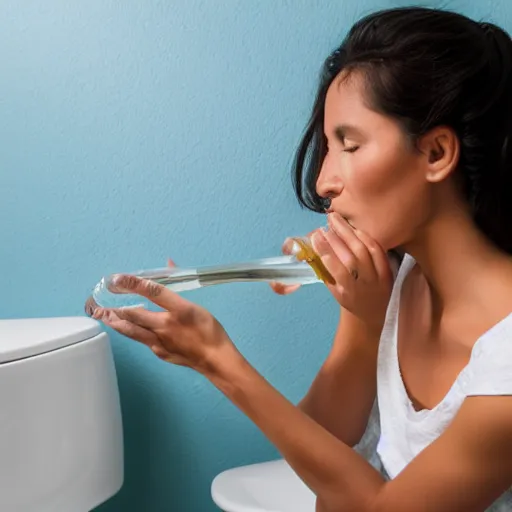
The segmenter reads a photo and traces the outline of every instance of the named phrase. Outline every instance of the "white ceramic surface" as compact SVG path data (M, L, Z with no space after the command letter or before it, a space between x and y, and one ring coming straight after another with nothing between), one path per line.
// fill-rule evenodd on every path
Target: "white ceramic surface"
M41 318L0 320L0 363L17 360L41 354L91 338L101 332L100 324L94 320L86 317L64 317L62 318Z
M49 352L0 364L0 512L87 512L106 500L118 491L123 481L123 434L117 380L108 337L105 333L90 335L99 332L99 326L93 320L80 318L77 322L67 319L54 331L62 342L64 331L72 343L57 349L47 329L52 322L45 318L39 327L34 319L24 330L19 320L20 332L0 320L0 353L7 347L15 347L17 338L26 350L30 350L29 338L39 347L51 347ZM5 332L10 332L10 339L5 338ZM47 344L37 343L44 338ZM53 318L55 327L59 322ZM85 341L78 341L86 336Z
M230 469L218 475L212 483L211 494L216 505L226 512L315 512L315 496L283 459Z

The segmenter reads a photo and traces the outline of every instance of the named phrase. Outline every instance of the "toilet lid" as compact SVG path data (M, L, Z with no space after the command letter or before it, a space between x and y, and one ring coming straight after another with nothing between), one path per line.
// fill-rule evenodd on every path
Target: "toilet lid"
M92 338L101 332L100 324L95 320L85 317L64 317L60 318L41 318L0 320L0 364L38 355Z

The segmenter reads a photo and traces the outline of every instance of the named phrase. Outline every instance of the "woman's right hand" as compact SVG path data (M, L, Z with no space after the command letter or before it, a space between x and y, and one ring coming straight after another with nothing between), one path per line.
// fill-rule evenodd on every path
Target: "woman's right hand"
M320 257L325 267L334 279L334 284L326 283L330 291L341 307L360 319L370 330L380 334L384 321L393 285L394 276L388 256L380 244L365 233L352 227L338 213L329 213L328 218L328 231L316 230L311 238L313 248Z
M328 216L329 231L318 229L308 234L312 242L314 250L321 258L323 264L335 280L334 284L325 283L341 307L354 315L370 328L380 332L385 316L393 284L393 270L387 255L383 248L366 234L352 227L339 215L331 212ZM272 283L271 287L277 294L286 295L292 293L299 289L301 285L287 285L280 283ZM292 241L286 241L282 249L284 254L291 254Z

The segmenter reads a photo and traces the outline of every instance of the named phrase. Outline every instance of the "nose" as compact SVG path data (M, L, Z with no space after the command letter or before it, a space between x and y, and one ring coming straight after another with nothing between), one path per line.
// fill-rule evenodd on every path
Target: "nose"
M331 200L340 195L344 187L343 181L338 169L330 162L329 154L325 156L316 184L316 191L319 196L326 199Z

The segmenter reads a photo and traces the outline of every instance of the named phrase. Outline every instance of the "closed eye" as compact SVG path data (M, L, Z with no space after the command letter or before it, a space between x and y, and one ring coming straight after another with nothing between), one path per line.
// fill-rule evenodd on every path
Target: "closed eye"
M346 148L343 150L344 152L353 153L359 149L359 146L354 146Z

